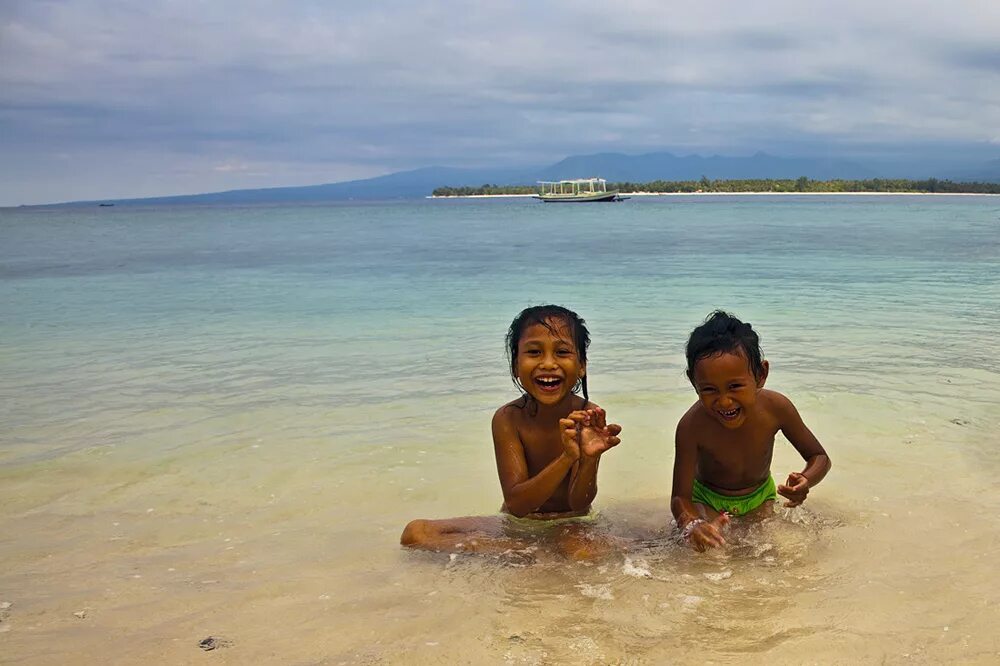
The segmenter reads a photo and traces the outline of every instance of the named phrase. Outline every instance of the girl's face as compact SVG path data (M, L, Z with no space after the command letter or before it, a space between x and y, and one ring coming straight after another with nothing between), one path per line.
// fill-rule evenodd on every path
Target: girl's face
M702 405L715 420L728 429L736 429L742 426L753 412L758 391L763 387L767 372L767 361L764 362L764 374L758 381L750 370L749 362L744 354L728 352L706 357L698 360L694 365L692 381Z
M541 404L556 405L569 394L578 381L585 375L586 367L581 361L569 327L563 321L551 319L545 322L549 325L533 324L524 329L518 341L516 361L517 378L524 390Z

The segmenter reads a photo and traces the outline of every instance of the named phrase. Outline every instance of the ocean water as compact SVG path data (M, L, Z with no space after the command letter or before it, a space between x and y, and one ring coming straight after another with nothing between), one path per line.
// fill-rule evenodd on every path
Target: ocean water
M620 204L558 207L524 199L440 200L310 206L36 209L0 210L0 663L221 663L342 664L485 663L509 664L816 663L998 663L1000 588L994 584L1000 533L1000 198L965 196L693 196L632 199ZM624 426L623 441L600 465L599 528L621 539L621 549L594 562L568 562L539 551L535 561L402 551L397 538L408 519L494 514L501 501L489 432L491 413L516 395L506 367L502 335L519 309L547 301L578 310L590 326L590 395ZM733 534L727 549L698 555L679 544L668 512L673 428L695 397L683 375L683 347L688 332L716 307L728 309L755 325L772 368L768 386L788 394L831 455L833 470L802 507ZM779 436L773 471L780 478L802 464ZM206 656L197 644L211 635L229 643Z

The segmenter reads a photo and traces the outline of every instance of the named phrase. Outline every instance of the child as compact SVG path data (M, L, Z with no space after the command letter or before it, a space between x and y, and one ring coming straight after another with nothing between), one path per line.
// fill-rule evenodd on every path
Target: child
M769 363L762 359L758 336L751 326L722 311L715 311L691 335L687 344L687 375L700 398L683 416L677 426L671 510L684 536L697 551L726 544L720 530L729 520L729 516L762 515L770 512L778 493L788 499L784 506L798 506L805 500L811 487L820 482L830 469L831 463L823 447L803 422L793 404L782 394L763 388L768 375ZM782 432L806 461L803 472L792 472L785 483L776 487L770 471L775 433Z
M597 493L596 477L601 454L619 443L620 425L606 423L604 410L589 401L586 374L589 334L584 322L576 313L557 305L528 307L513 320L506 337L512 379L524 394L496 410L492 423L494 450L504 501L501 512L514 517L541 521L586 516ZM436 550L454 550L498 553L527 546L517 536L516 521L503 516L410 521L401 535L401 545ZM558 532L558 548L571 555L583 555L588 545L577 526L563 524ZM582 398L575 393L582 388Z

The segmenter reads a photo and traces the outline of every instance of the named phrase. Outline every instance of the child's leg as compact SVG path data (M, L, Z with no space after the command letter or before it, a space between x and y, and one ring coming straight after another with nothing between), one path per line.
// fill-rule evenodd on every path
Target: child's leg
M760 522L774 515L774 500L767 500L758 507L740 517L741 520L746 522L753 523Z
M593 526L585 523L570 523L556 527L553 536L557 550L566 557L579 561L594 559L607 555L615 550L617 544L612 537L598 533Z
M412 521L405 527L399 542L404 546L435 551L472 552L492 554L502 554L512 550L525 549L529 544L504 535L502 526L504 518L497 516L488 517L466 517L438 520L426 520L420 519Z

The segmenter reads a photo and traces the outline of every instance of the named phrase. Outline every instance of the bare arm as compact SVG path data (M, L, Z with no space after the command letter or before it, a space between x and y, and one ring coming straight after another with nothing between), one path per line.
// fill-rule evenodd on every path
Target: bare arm
M683 529L688 523L700 517L692 501L693 481L696 469L697 457L697 442L687 431L685 415L678 424L675 435L675 455L673 473L673 482L671 504L671 510L679 528Z
M591 505L597 494L597 472L601 456L608 450L620 443L621 426L616 424L607 424L605 411L593 403L587 410L574 411L568 418L578 426L579 434L578 438L581 455L571 474L568 502L573 511L584 511ZM560 424L570 425L565 418Z
M578 447L574 453L571 449L564 452L534 476L530 476L524 454L523 445L512 420L507 412L511 407L504 407L497 411L492 422L492 428L497 468L507 511L516 516L522 517L536 510L552 496L580 456Z
M824 448L816 437L804 423L798 411L788 398L780 394L774 393L775 405L781 431L802 457L806 464L802 472L791 472L786 483L779 486L778 492L789 500L785 506L797 506L805 500L810 488L819 483L826 475L831 467L831 462Z
M697 463L697 441L690 422L690 414L686 414L678 424L675 436L675 453L671 509L679 528L688 539L691 546L699 551L721 546L725 544L720 528L730 521L725 513L708 523L702 518L692 500L693 484Z
M573 467L569 489L568 500L571 509L575 511L584 511L591 505L597 494L597 483L596 479L600 456L582 456Z

